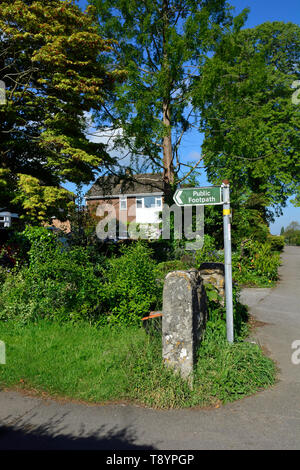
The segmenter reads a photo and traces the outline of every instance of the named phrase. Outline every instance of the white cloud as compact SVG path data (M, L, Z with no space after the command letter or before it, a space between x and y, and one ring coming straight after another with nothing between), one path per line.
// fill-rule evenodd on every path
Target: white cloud
M114 157L117 161L117 165L112 169L116 170L122 168L130 167L134 170L139 171L139 168L146 163L146 159L142 157L133 158L128 147L124 147L120 142L120 138L123 134L123 129L121 128L116 129L108 127L104 127L100 129L95 126L92 119L90 113L85 113L86 124L86 135L88 139L92 142L105 144L106 150L113 159Z

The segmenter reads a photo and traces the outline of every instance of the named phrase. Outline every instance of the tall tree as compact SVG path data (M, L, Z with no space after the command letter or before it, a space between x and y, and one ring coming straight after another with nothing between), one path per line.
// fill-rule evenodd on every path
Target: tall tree
M112 62L118 60L128 72L128 81L117 88L117 99L111 103L110 112L114 125L123 129L121 144L125 142L133 154L147 156L154 168L162 169L166 195L170 192L171 188L183 166L180 153L180 145L183 135L191 128L192 122L190 118L192 111L190 89L196 67L204 63L215 48L225 30L234 23L229 5L223 0L89 0L97 7L100 35L106 38L111 37L117 40L118 45L114 49L111 58ZM243 23L244 12L236 21L236 25ZM185 174L192 172L193 166Z
M205 135L203 146L204 160L209 180L214 183L220 183L225 177L232 183L233 193L240 194L256 194L263 206L272 205L278 213L292 194L300 195L300 106L294 104L292 98L293 93L292 85L300 76L300 27L291 23L276 22L263 24L253 29L246 29L230 33L223 37L214 54L201 69L201 78L196 78L193 96L193 103L201 112L201 129Z
M1 1L0 8L0 29L1 33L0 54L0 79L6 86L6 104L0 105L0 189L0 206L13 205L33 219L43 219L52 213L56 206L63 208L69 200L69 194L60 185L66 181L78 183L89 183L93 178L94 172L109 158L102 145L89 142L85 135L85 114L93 109L100 110L109 97L115 82L125 75L118 69L107 70L105 56L112 49L112 41L102 39L95 24L95 18L92 6L84 12L70 0L63 1L57 0L25 1Z
M286 242L290 245L295 245L300 246L300 226L299 222L295 221L292 221L286 228L283 234Z

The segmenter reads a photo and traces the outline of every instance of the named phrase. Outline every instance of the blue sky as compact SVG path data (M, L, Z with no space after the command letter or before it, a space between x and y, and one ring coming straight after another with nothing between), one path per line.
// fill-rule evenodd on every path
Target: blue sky
M249 7L250 11L246 27L253 27L267 21L277 21L292 22L300 25L300 0L229 0L230 4L235 7L235 14L240 13L244 8ZM186 161L194 159L200 154L202 140L200 135L197 132L188 134L183 142L182 149ZM283 209L283 216L276 219L275 223L270 226L271 232L275 234L279 233L282 226L286 227L292 220L300 222L300 208L295 208L289 203L287 207ZM78 4L84 9L88 3L86 0L78 0ZM204 173L199 182L203 185L208 184Z

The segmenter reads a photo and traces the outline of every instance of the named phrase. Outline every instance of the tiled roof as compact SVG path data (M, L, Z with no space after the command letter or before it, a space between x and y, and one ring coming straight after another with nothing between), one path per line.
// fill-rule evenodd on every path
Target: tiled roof
M89 198L120 195L123 194L129 195L153 193L163 193L163 185L162 174L156 173L146 173L148 174L126 175L119 176L113 175L100 176L94 184L86 194L85 197Z

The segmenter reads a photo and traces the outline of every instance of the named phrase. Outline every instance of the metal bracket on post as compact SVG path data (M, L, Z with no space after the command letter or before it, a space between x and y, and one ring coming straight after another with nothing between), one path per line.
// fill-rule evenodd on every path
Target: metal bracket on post
M230 186L228 180L224 180L222 184L223 194L223 220L224 234L225 276L225 287L226 309L226 317L227 339L229 343L233 343L234 339L233 320L233 306L232 283L232 263L231 240L231 225L230 194Z

